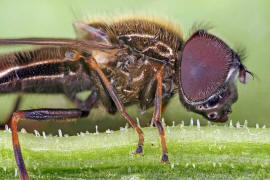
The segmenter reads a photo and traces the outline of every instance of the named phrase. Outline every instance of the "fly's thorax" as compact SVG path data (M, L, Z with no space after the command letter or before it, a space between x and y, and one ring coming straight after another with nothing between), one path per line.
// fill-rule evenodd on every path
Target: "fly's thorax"
M87 24L79 23L74 24L79 38L87 40L94 40L105 43L112 44L119 47L118 50L112 51L92 50L91 55L97 62L117 92L121 100L126 104L139 103L143 106L152 104L156 86L155 73L161 66L165 66L163 77L163 98L170 98L175 92L176 86L174 66L177 57L176 53L183 41L181 33L168 25L160 23L156 21L144 19L126 19L108 23L95 22Z
M79 39L92 40L106 44L114 45L120 48L124 49L128 49L134 54L138 54L149 57L154 61L158 61L162 63L167 63L174 64L175 59L176 55L177 49L182 46L183 42L182 32L169 23L145 18L129 18L127 19L123 19L106 23L102 22L91 22L86 24L79 22L74 23L75 28L77 35ZM100 60L101 62L104 60Z
M155 94L156 82L155 73L162 63L153 61L145 56L132 53L128 50L116 53L111 60L102 61L98 61L100 66L100 67L112 85L115 89L118 95L122 102L126 105L136 104L140 104L141 109L146 109L153 105L153 101ZM168 99L175 93L176 85L173 77L175 77L173 66L166 64L163 70L163 98ZM104 57L108 56L108 54L94 52L92 57ZM104 92L104 88L100 87L99 90ZM102 97L104 100L105 101L107 97Z
M155 35L146 34L140 33L142 34L136 33L130 33L132 34L119 35L118 37L120 44L122 44L129 47L136 52L141 52L141 53L158 61L164 61L173 64L175 59L175 50L170 46L160 40L159 41Z

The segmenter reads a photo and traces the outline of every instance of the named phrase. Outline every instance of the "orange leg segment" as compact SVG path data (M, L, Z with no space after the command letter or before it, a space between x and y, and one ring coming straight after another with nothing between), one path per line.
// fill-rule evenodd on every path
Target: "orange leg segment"
M142 148L144 140L143 134L142 130L138 127L137 123L130 117L126 111L124 106L114 89L113 87L105 75L99 67L95 59L90 59L86 62L88 62L91 69L95 71L103 82L107 89L110 96L114 102L117 107L117 108L122 115L131 125L137 132L139 136L139 139L137 149L133 152L137 154L142 154L143 152L143 148Z
M22 111L18 111L14 113L13 112L12 121L11 119L12 136L12 140L13 144L14 154L18 168L19 168L20 179L23 180L29 180L29 177L23 160L20 146L17 131L17 125L19 120L25 118L24 113L20 112Z
M11 119L12 139L13 144L14 154L19 171L20 177L21 180L29 180L29 178L23 159L22 155L19 141L17 131L17 125L20 120L23 119L44 120L63 120L75 118L86 117L89 113L89 111L85 111L78 109L36 109L32 110L22 110L14 112L12 117Z
M162 69L164 68L161 68L161 69L157 71L155 75L156 75L157 85L155 97L155 106L153 116L154 121L160 135L161 141L162 151L162 155L161 162L169 162L168 155L167 147L166 146L165 133L161 121L160 123L162 108Z

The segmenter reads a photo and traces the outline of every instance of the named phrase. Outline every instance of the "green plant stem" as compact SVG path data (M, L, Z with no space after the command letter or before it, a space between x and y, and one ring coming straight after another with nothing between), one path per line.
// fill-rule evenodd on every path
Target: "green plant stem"
M165 127L170 160L170 164L164 164L160 163L161 150L159 136L156 128L143 128L145 137L144 156L136 155L132 154L137 142L137 135L133 129L123 129L119 131L111 133L88 134L82 133L78 136L62 137L43 136L37 137L33 134L19 133L19 137L26 166L30 175L31 179L119 179L177 179L181 178L185 179L189 178L208 179L233 179L237 178L250 179L259 179L270 178L270 129L215 127L183 127ZM18 174L15 178L15 172L16 166L13 154L11 139L11 134L7 131L0 131L0 179L19 179Z

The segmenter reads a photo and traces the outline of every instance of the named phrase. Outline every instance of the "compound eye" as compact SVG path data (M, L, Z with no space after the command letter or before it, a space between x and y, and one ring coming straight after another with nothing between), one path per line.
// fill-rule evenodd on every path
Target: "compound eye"
M216 119L218 114L217 112L212 112L208 114L208 118L211 119Z
M215 36L203 31L199 31L191 36L184 46L183 50L182 50L179 74L180 84L184 94L189 101L196 102L204 100L208 98L216 92L218 88L220 88L223 82L225 81L229 71L230 62L233 60L232 55L231 49L221 40Z

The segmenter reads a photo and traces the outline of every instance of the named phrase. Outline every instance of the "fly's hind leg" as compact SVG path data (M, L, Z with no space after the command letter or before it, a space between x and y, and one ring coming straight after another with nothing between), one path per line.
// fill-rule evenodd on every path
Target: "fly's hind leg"
M143 145L144 139L142 130L138 127L137 123L132 119L126 111L124 106L120 99L115 91L115 90L105 75L99 67L95 59L87 59L87 63L89 64L90 68L96 72L104 84L110 96L115 104L117 108L121 114L131 125L136 131L138 133L139 137L138 145L134 153L138 154L142 154L143 152Z
M22 155L19 141L17 131L17 125L20 120L25 119L40 120L38 121L47 120L64 120L68 119L79 118L88 116L89 112L78 109L34 109L32 110L22 110L14 112L11 119L12 139L15 158L19 170L20 178L22 180L29 180L29 178L23 159Z
M0 130L1 130L5 129L5 125L7 125L9 129L10 127L11 129L11 120L13 112L17 111L20 105L22 98L22 94L19 94L16 99L15 103L11 112L7 119L5 120L3 124L0 125Z

